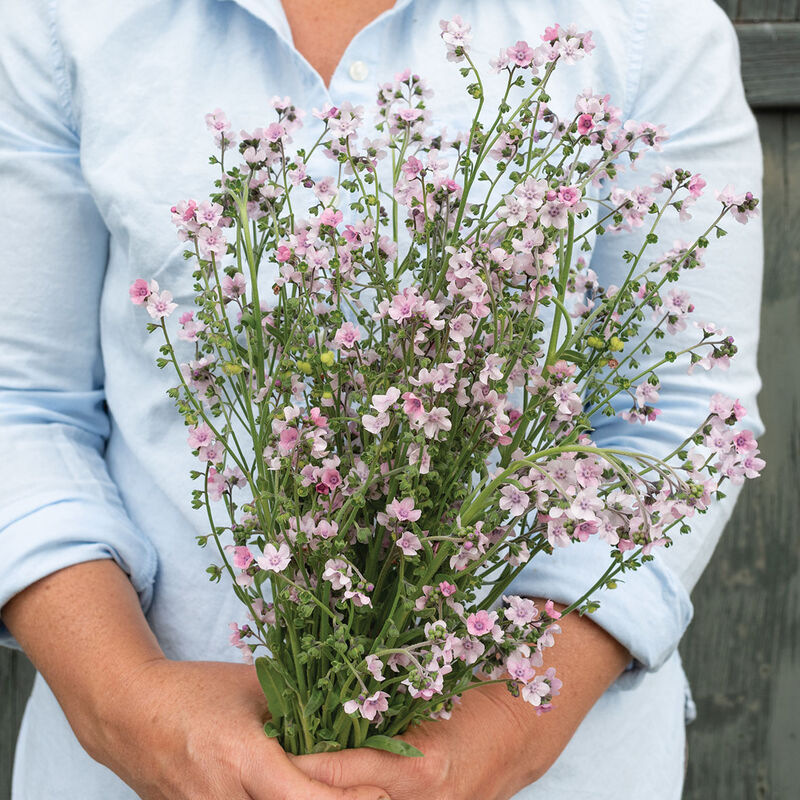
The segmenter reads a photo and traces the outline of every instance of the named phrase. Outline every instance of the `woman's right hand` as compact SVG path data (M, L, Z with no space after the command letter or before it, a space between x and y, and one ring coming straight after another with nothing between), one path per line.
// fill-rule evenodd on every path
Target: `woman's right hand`
M181 662L158 658L139 666L132 675L126 675L100 698L94 709L86 709L71 723L88 754L114 771L145 800L377 800L389 797L384 790L366 787L340 789L312 780L294 766L277 741L266 736L262 727L269 714L253 666L212 662Z
M93 758L110 768L145 800L378 800L389 795L379 788L335 788L311 779L295 767L281 747L262 731L268 708L252 665L167 660L144 616L135 591L124 572L112 560L102 559L73 565L46 576L17 594L1 609L4 622L50 686L81 744Z

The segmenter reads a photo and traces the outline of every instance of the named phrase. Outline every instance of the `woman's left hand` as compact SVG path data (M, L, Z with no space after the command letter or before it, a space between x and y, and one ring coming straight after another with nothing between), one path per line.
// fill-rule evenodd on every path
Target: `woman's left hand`
M546 653L546 666L556 666L558 677L564 681L564 689L554 704L554 711L541 715L521 698L512 696L504 684L491 684L466 691L449 720L425 722L411 728L400 737L424 753L424 757L405 757L367 748L296 757L294 763L311 777L337 787L378 784L387 790L392 800L506 800L541 777L553 764L592 705L623 670L631 657L624 648L588 618L574 614L563 619L556 645Z
M468 690L449 720L425 722L411 728L399 738L411 744L423 753L423 757L405 757L367 748L298 757L293 762L312 778L336 786L358 785L369 775L374 783L378 778L393 800L506 800L542 775L554 758L553 745L536 737L533 726L536 715L535 709L511 695L502 683Z

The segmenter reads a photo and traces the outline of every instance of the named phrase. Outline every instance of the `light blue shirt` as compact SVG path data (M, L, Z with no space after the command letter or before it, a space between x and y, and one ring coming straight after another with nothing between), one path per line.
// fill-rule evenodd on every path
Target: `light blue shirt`
M169 207L182 198L205 198L214 177L202 115L220 105L239 128L251 129L270 121L270 97L288 95L305 109L346 101L372 107L376 85L409 65L428 78L436 93L431 106L450 131L466 125L471 112L456 65L446 62L437 21L460 13L473 24L475 57L483 65L503 46L524 38L535 44L544 28L556 22L593 30L598 50L576 66L559 68L551 96L566 111L584 87L609 93L627 118L665 123L672 136L662 151L624 176L625 185L649 184L651 173L666 165L700 171L711 186L760 192L761 162L756 125L742 94L735 33L713 0L402 0L353 38L328 88L295 48L279 0L0 0L0 217L4 241L0 354L0 606L34 581L67 565L111 557L128 573L154 631L169 658L238 660L228 641L228 623L243 616L233 592L204 579L210 553L194 543L206 523L190 509L192 457L185 444L185 430L165 391L174 378L153 366L158 345L126 291L136 277L155 279L183 305L190 303L192 279L169 218ZM628 648L638 663L598 701L554 767L517 800L677 799L682 785L686 686L676 647L692 615L690 592L710 557L738 493L728 486L728 498L694 524L694 531L602 599L594 619ZM718 390L742 399L756 434L762 431L755 404L760 383L756 363L762 256L761 228L728 222L729 235L709 249L707 269L684 276L699 319L722 323L735 336L740 352L729 372L686 374L685 365L661 370L663 416L657 425L642 427L617 418L597 420L596 441L665 454L705 416L709 396ZM135 796L117 777L84 754L46 684L38 676L19 738L13 792L14 800L120 800ZM518 591L569 602L591 586L608 559L605 545L591 542L538 558L519 581ZM590 262L603 284L620 283L623 251L641 239L637 233L599 239ZM687 228L669 216L659 233L664 247L698 232L717 207L710 191ZM0 627L3 644L14 645L8 631Z

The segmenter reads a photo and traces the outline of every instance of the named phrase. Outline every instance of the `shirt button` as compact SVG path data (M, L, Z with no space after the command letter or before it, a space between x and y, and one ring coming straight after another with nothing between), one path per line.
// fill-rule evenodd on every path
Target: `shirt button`
M351 78L355 81L363 81L367 78L369 71L367 64L359 60L351 63L348 71Z

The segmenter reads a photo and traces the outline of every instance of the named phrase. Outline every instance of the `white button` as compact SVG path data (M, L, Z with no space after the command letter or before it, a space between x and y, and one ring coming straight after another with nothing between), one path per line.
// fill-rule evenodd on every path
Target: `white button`
M364 81L367 77L369 73L369 67L362 61L359 60L352 63L349 68L349 76L355 81Z

